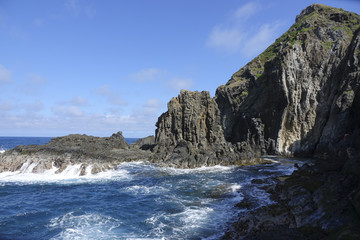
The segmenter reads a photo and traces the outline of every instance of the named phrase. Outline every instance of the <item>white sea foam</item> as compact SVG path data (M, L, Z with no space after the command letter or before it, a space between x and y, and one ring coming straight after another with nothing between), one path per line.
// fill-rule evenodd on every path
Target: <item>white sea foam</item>
M152 226L148 236L152 236L161 237L168 233L171 228L171 239L184 239L185 236L191 236L192 233L200 229L208 224L211 218L210 215L213 214L214 210L213 208L206 206L199 207L195 206L187 207L181 212L173 214L163 213L157 214L145 220L145 224L146 223Z
M266 157L262 158L267 161L269 161L274 163L278 163L281 161L277 160L276 160L272 158Z
M241 189L241 185L240 185L236 183L235 183L231 185L230 188L233 193L236 192L237 192Z
M150 195L148 194L155 195L153 194L157 195L162 194L169 191L169 190L161 186L150 186L152 187L141 185L137 185L129 187L128 187L124 190L126 190L130 192L135 195Z
M269 205L275 202L270 198L270 194L264 190L256 187L253 187L251 191L247 193L252 198L257 200L259 207Z
M219 172L223 172L230 171L236 167L234 166L225 166L215 165L217 166L207 167L203 166L198 168L188 169L182 169L170 167L161 167L160 169L172 175L188 174L195 173L202 173Z
M286 165L287 166L279 166L276 168L269 169L269 168L260 169L258 170L259 172L268 173L274 173L281 172L282 175L290 175L294 172L295 168L294 166L290 166Z
M70 212L62 216L54 218L50 220L49 228L54 230L61 229L61 232L51 239L118 239L118 235L117 235L115 230L121 226L122 222L119 220L108 216L104 216L99 214L87 213L89 214L78 215L73 212Z
M42 182L58 183L65 184L77 183L93 181L114 180L125 180L131 178L127 170L121 169L114 169L102 172L95 174L91 174L92 166L88 166L85 170L85 175L81 175L82 164L68 165L66 169L59 173L56 173L59 169L53 165L51 169L46 170L42 173L32 173L33 169L37 166L37 163L33 163L29 160L23 164L19 171L13 172L4 172L0 173L0 183L15 182L25 184L30 184Z
M232 206L236 203L240 202L243 198L240 191L241 185L237 183L227 183L219 181L215 181L203 187L206 189L217 191L219 190L228 197L223 198L201 197L201 199L179 199L175 196L167 196L171 199L178 205L182 205L182 211L174 213L164 212L155 214L144 221L151 226L151 231L150 236L163 236L169 232L170 228L172 232L171 235L173 239L184 239L186 235L190 238L196 232L200 232L204 231L205 235L209 225L212 226L211 231L217 229L216 234L209 237L206 239L219 239L230 220L234 219L237 216L238 210Z
M39 164L37 163L31 163L31 160L29 159L28 158L27 162L25 162L22 166L19 171L22 173L31 173L36 166Z
M209 207L195 208L192 207L187 209L182 213L180 213L180 219L186 226L186 228L195 228L200 226L206 223L208 219L210 213L214 211L213 209Z

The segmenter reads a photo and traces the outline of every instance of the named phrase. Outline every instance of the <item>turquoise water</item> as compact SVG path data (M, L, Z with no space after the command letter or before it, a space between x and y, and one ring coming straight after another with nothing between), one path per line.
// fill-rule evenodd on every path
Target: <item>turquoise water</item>
M223 167L219 166L185 170L159 167L150 164L138 162L120 164L117 169L97 174L82 176L76 171L76 165L73 166L74 170L61 174L55 174L49 170L41 174L21 172L12 173L6 172L0 174L0 239L218 239L239 214L249 210L235 207L245 196L253 202L252 207L257 207L271 203L268 194L262 190L259 185L250 184L252 179L289 174L293 171L293 164L298 161L294 160L274 158L274 163L260 166L238 167Z

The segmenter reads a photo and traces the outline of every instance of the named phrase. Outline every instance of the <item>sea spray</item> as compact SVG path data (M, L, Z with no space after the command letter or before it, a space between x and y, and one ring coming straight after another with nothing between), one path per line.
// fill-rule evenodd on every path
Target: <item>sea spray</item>
M276 159L277 162L261 166L237 167L226 167L218 166L193 169L181 169L158 167L154 165L141 162L123 163L113 169L93 174L91 172L93 165L87 165L82 176L80 169L85 168L80 163L67 166L62 172L58 173L58 168L54 166L42 173L35 173L30 171L34 167L33 162L27 161L18 172L6 172L0 173L0 184L2 191L0 198L0 203L3 207L0 213L0 233L4 233L1 237L7 239L19 238L36 239L68 239L92 237L98 239L127 239L131 238L170 239L190 239L194 238L211 239L218 239L231 222L235 220L239 213L248 209L234 206L246 197L251 199L254 208L271 203L265 191L251 183L252 179L282 175L298 161L292 160Z

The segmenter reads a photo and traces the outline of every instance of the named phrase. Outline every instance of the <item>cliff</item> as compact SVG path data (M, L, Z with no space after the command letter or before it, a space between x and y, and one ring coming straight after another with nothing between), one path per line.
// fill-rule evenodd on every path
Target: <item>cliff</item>
M318 157L317 164L313 166L304 165L290 176L267 180L269 184L263 187L271 194L275 204L246 212L229 229L223 239L360 239L360 73L359 69L360 47L360 15L319 4L314 4L303 10L292 27L261 54L234 74L226 84L219 87L213 99L208 92L183 91L168 103L168 111L162 114L157 121L156 137L143 138L130 147L119 132L108 138L99 138L81 135L72 135L54 139L48 144L41 146L19 146L0 155L0 171L17 171L23 168L32 172L40 172L55 167L61 172L69 165L82 164L82 175L90 165L92 173L115 167L122 161L147 160L166 166L189 168L204 166L260 163L259 155L272 154Z
M211 98L209 93L205 91L201 92L193 92L182 90L178 97L172 98L168 104L168 111L162 114L159 118L156 124L157 127L156 132L154 153L152 160L163 165L185 168L191 168L204 166L244 164L249 164L257 162L252 159L253 155L250 148L245 151L247 144L240 146L244 151L237 151L237 146L225 140L223 130L219 124L221 117L221 113L215 100Z
M180 154L182 159L187 155L187 162L181 165L199 166L195 160L200 159L201 164L230 164L243 159L248 159L266 154L272 154L304 156L341 157L346 155L342 145L344 137L353 134L359 127L359 60L360 54L359 39L360 15L318 4L314 4L303 10L292 27L261 54L233 75L229 81L217 89L215 97L211 99L208 93L182 91L178 97L171 100L168 105L168 111L159 117L157 124L156 137L158 157L164 161L178 162L179 156L178 148L186 145L188 149Z
M222 114L221 126L224 130L226 140L232 142L249 142L258 154L269 153L303 156L316 156L317 160L314 166L304 165L290 176L277 178L275 186L271 181L264 188L271 194L274 204L251 211L239 217L238 221L231 226L223 238L228 239L360 239L360 233L360 110L360 98L359 93L360 77L359 66L360 48L359 43L360 19L359 15L323 5L314 4L302 11L291 28L263 53L233 75L227 84L218 88L215 99Z

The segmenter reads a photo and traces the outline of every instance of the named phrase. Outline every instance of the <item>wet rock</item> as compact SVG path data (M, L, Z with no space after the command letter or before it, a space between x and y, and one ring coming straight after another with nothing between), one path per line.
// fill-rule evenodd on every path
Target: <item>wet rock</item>
M0 172L7 171L19 171L24 164L28 162L35 165L32 169L28 169L23 171L30 171L36 173L41 173L54 167L59 169L55 173L60 173L71 165L78 164L82 164L80 174L84 175L86 172L86 167L92 164L92 173L96 173L114 168L122 162L133 161L147 161L152 153L138 148L131 147L125 140L120 131L109 137L100 138L91 136L74 134L62 137L54 138L48 144L37 146L39 145L18 146L11 150L7 151L0 156ZM149 138L144 142L149 142L152 140Z

